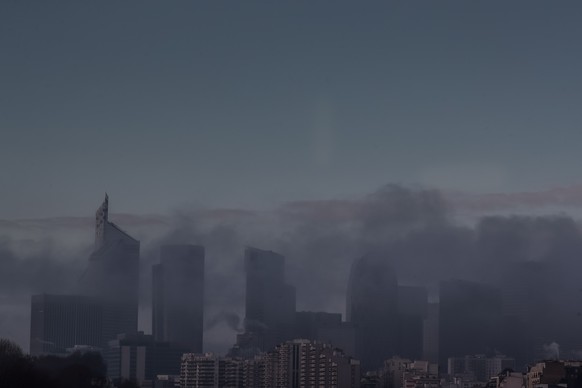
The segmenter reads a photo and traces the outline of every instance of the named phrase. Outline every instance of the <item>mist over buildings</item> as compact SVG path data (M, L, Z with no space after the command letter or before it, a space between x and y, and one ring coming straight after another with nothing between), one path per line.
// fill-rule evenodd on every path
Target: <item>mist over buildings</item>
M139 327L150 327L151 277L151 266L159 261L159 245L164 244L202 244L206 250L205 313L205 350L224 352L233 342L237 332L243 328L245 283L243 261L243 248L248 245L275 250L286 257L286 280L297 289L297 309L346 313L346 294L351 266L355 259L372 253L394 269L400 285L426 285L431 300L438 300L439 281L461 279L493 286L506 296L527 292L537 304L526 308L551 310L546 322L543 315L526 325L543 327L548 337L542 339L548 344L570 341L570 347L582 346L570 340L569 333L582 319L582 292L576 278L582 266L582 238L577 221L566 215L510 215L482 216L473 224L457 221L455 204L437 190L387 185L363 197L346 200L306 201L287 203L269 211L184 209L167 216L127 216L114 206L112 218L141 241ZM0 230L0 336L14 338L23 348L28 348L30 295L34 293L68 293L83 273L92 243L92 221L88 219L48 219L35 222L3 221ZM536 287L515 286L524 278ZM86 209L89 216L93 209Z

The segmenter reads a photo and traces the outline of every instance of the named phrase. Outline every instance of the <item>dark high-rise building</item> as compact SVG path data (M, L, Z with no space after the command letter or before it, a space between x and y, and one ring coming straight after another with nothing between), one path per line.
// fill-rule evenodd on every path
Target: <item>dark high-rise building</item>
M463 356L469 354L488 354L502 348L499 333L502 321L502 301L500 293L496 288L483 284L459 280L441 282L439 293L439 364L443 371L446 367L448 358Z
M363 370L370 370L380 367L385 360L396 354L397 346L398 314L398 288L396 274L386 258L378 255L367 255L355 261L352 266L348 285L347 300L347 321L352 324L356 332L356 357L361 360Z
M89 297L74 295L54 295L42 294L32 296L31 311L30 354L35 355L52 353L57 354L65 354L68 348L72 348L76 345L100 346L102 342L102 306L94 299Z
M186 350L166 342L161 342L155 341L151 335L144 335L142 331L130 335L122 334L118 335L117 339L109 341L107 348L103 352L104 358L107 365L107 373L113 382L117 384L123 380L133 380L141 386L146 386L151 387L157 375L178 375L180 372L180 362L182 355Z
M342 326L342 317L340 313L315 312L307 311L303 311L295 313L295 326L294 335L295 339L306 339L314 341L320 340L319 333L322 329L333 328L338 328Z
M295 288L285 283L284 269L285 265L285 260L283 256L274 252L247 247L245 251L246 293L245 341L250 340L243 346L251 346L263 350L270 350L276 345L292 337L295 314Z
M398 350L397 352L400 356L412 359L421 359L423 352L423 323L427 316L428 302L428 294L426 288L422 287L408 286L398 286Z
M186 349L190 352L201 353L203 346L204 279L204 272L205 252L204 247L192 245L166 245L161 247L161 263L153 266L153 307L152 326L154 338L158 341L165 341L176 344Z
M121 333L135 333L137 329L138 305L139 257L140 243L117 226L108 220L108 195L96 213L95 249L89 259L89 264L81 279L80 286L81 293L97 298L103 305L103 344L112 339Z

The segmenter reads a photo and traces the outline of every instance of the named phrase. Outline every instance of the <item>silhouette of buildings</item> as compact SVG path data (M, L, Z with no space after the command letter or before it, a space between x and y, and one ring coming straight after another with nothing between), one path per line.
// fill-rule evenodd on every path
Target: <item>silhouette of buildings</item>
M426 360L433 363L438 363L439 355L439 309L440 307L438 303L428 303L427 308L427 315L423 323L423 350L422 359Z
M403 357L417 360L422 358L423 352L423 325L428 313L428 294L426 288L414 286L398 286L398 335L397 354Z
M250 247L246 247L245 254L246 290L245 309L246 313L245 320L245 333L237 337L237 344L242 348L254 348L264 351L270 350L277 344L289 339L293 336L295 314L295 288L285 283L284 271L285 267L285 260L283 256L277 253Z
M342 350L345 354L353 357L355 354L355 331L350 323L342 322L342 317L340 313L315 312L305 311L295 313L295 339L306 339L330 344Z
M170 342L179 346L191 352L201 353L203 348L204 285L204 275L205 253L204 247L192 245L166 245L161 247L161 263L153 266L152 332L156 340Z
M182 354L186 351L184 348L177 347L167 342L159 342L154 340L153 336L140 332L129 335L121 334L114 340L109 341L108 346L104 351L104 356L107 366L107 372L112 381L117 383L124 380L131 380L138 383L141 386L151 386L157 375L177 375L180 371L180 362Z
M499 337L502 319L502 302L500 294L496 288L483 284L459 280L452 280L440 283L439 320L439 365L445 370L448 357L457 357L469 354L485 354L490 353L497 349L501 349L499 345Z
M450 377L468 377L470 381L486 382L499 374L506 369L515 369L515 359L508 357L499 355L489 358L483 355L467 355L463 357L453 357L448 359L447 372Z
M317 340L319 336L319 331L329 328L340 327L342 324L342 318L341 314L337 313L302 311L300 312L296 312L295 317L295 331L294 338L301 339Z
M80 281L80 289L82 294L96 298L102 303L103 313L103 337L102 344L104 345L108 340L115 339L118 333L135 333L137 329L140 243L117 226L108 220L108 214L109 201L107 194L104 201L96 213L95 248L89 259L89 264Z
M360 359L364 370L371 370L380 367L383 361L395 355L397 350L398 310L398 288L396 274L385 258L378 255L366 255L356 260L351 268L347 294L346 313L347 321L352 324L355 330L356 342L355 356Z
M98 301L90 297L75 295L56 295L43 294L32 296L31 309L30 355L53 354L66 354L67 350L78 345L100 346L102 342L102 306Z

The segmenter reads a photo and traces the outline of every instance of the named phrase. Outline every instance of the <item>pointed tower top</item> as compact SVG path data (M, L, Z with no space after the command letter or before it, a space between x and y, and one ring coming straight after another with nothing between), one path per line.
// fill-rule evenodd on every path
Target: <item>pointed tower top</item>
M96 212L96 224L95 237L95 241L96 247L100 245L104 238L106 225L108 222L108 196L105 192L105 198L103 202Z

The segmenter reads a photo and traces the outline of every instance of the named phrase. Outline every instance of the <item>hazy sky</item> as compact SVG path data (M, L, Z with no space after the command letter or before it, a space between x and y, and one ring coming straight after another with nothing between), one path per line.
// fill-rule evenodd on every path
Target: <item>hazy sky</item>
M582 3L575 1L434 1L370 2L301 1L285 2L7 1L0 4L0 219L92 214L106 190L115 199L113 212L158 213L189 203L234 207L258 207L287 200L344 197L367 192L389 181L482 192L537 190L582 182L581 158L582 130Z

